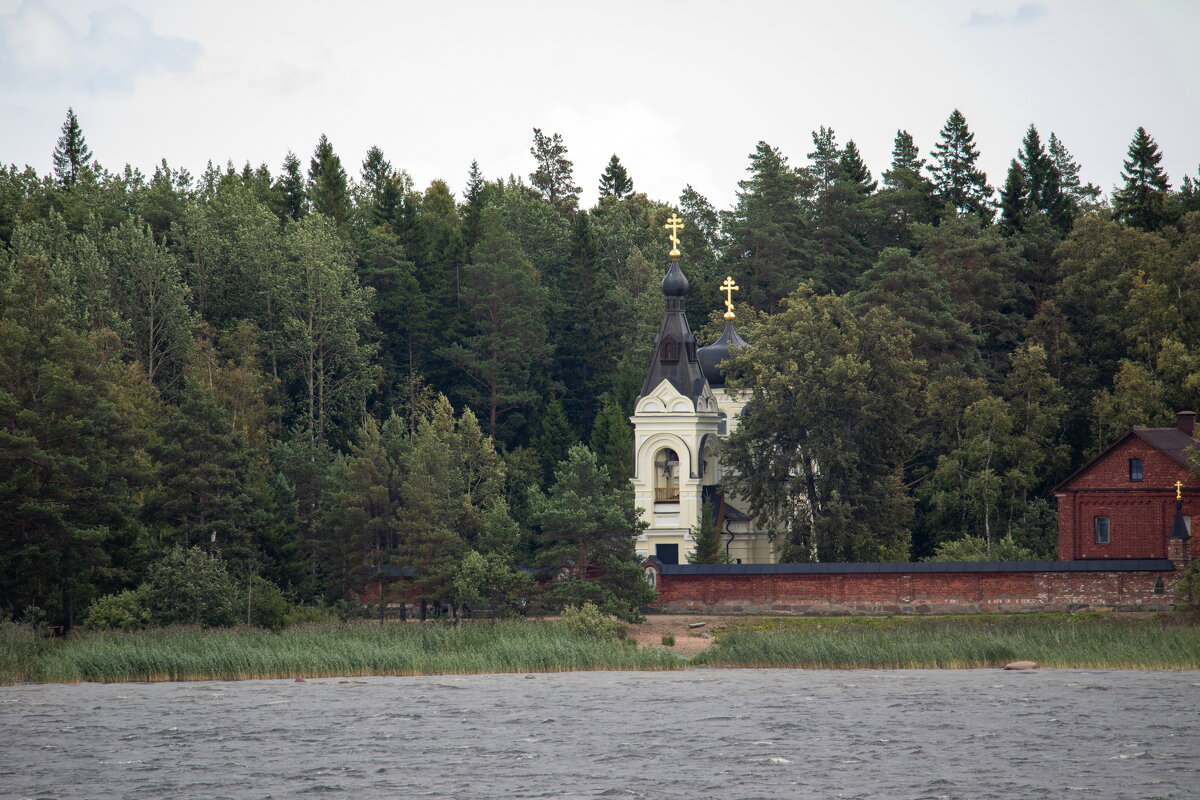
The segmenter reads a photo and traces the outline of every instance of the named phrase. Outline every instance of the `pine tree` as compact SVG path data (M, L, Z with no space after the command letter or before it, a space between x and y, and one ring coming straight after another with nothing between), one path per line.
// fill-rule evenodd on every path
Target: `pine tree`
M1035 125L1029 126L1018 157L1025 179L1029 213L1041 213L1057 228L1064 233L1071 228L1072 215L1069 200L1063 195L1061 183L1062 178L1055 161L1045 150Z
M62 126L60 136L53 154L53 167L56 176L65 189L74 186L84 171L91 168L93 155L87 144L73 108L69 108L67 116Z
M1122 174L1125 185L1113 195L1114 214L1118 220L1145 231L1158 231L1169 221L1166 199L1170 188L1167 176L1160 166L1162 156L1155 141L1143 127L1139 127L1130 145Z
M484 203L484 194L486 183L477 161L472 159L469 171L467 185L463 195L465 203L462 210L463 224L463 231L466 247L471 250L478 241L480 225L480 218Z
M934 186L922 172L925 162L908 131L898 130L894 141L891 166L883 175L885 189L873 197L873 203L880 217L875 239L877 246L906 246L909 242L909 228L912 223L929 223L935 220L939 207L934 195Z
M572 429L564 411L562 403L558 398L551 398L538 418L538 432L534 438L532 444L542 462L544 484L548 485L553 479L554 470L560 461L565 459L571 446L578 443L578 438Z
M534 143L530 150L536 161L536 170L530 174L531 185L552 205L558 208L572 208L576 204L580 187L573 184L573 163L566 158L567 149L563 143L561 135L556 133L546 137L539 128L534 128Z
M284 160L281 174L276 182L275 187L280 202L279 215L283 220L300 220L307 211L308 199L299 159L293 152L289 150Z
M955 109L940 132L941 140L934 148L933 155L934 165L929 169L933 175L938 197L945 203L952 205L959 214L975 214L985 222L990 222L994 215L992 207L993 188L988 184L986 174L975 166L979 156L974 144L974 136L969 130L965 118L959 110Z
M694 547L687 557L687 564L722 564L729 563L729 556L721 546L721 534L717 527L716 512L711 501L705 501L702 506L700 525L691 529L694 540Z
M350 198L347 174L326 135L322 134L310 162L309 175L309 193L314 210L332 219L339 225L346 223L350 216Z
M613 154L601 177L598 188L600 197L614 197L622 199L634 193L633 183L617 155Z
M809 170L815 181L817 190L820 194L826 192L841 175L840 164L842 153L837 144L834 130L821 126L818 130L811 132L815 150L807 154L811 164Z

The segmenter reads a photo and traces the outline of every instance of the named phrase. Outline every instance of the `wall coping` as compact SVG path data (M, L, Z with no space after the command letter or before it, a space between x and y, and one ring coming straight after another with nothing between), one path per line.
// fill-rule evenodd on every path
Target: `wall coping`
M985 573L1078 572L1173 572L1176 565L1168 559L1086 559L1069 561L960 562L797 563L757 564L663 565L657 567L663 576L739 575L844 574Z

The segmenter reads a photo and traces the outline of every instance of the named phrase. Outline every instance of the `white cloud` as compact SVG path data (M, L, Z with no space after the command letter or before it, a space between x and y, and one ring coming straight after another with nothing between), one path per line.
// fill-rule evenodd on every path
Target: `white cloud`
M145 16L124 5L110 6L89 14L85 31L78 31L67 18L39 0L27 0L12 13L0 16L0 86L33 92L51 89L80 89L93 93L126 93L132 90L136 79L143 75L161 72L185 72L191 69L200 53L200 45L194 41L156 34Z

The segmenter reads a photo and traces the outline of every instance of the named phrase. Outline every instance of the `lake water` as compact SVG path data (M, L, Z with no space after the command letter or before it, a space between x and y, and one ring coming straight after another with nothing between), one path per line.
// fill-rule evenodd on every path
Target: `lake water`
M33 686L0 687L0 796L7 798L284 798L310 796L362 800L424 798L822 798L901 800L905 798L1098 798L1200 798L1200 672L1002 671L922 671L695 670L670 673L586 673L359 679L355 684L335 680Z

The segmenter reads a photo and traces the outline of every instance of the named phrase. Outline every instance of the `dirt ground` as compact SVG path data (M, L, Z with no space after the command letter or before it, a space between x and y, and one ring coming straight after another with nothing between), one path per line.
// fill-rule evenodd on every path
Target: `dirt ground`
M629 633L635 640L639 647L650 645L662 646L663 635L674 635L675 643L672 649L685 657L690 657L704 651L714 642L713 631L728 621L719 616L689 615L662 615L655 614L646 616L646 622L629 626ZM747 618L738 617L738 622L745 622ZM690 627L698 623L705 623L697 627Z

